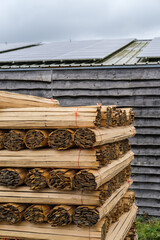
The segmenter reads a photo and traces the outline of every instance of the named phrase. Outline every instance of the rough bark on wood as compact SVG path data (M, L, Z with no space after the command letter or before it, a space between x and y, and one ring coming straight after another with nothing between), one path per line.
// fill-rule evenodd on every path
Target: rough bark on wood
M70 148L74 146L74 131L70 129L59 129L57 130L56 130L50 133L49 136L48 141L48 145L54 149L60 150L64 150Z
M26 177L25 181L26 185L30 187L30 189L35 190L40 190L44 189L47 185L47 183L49 176L49 170L47 169L37 168L36 168L29 170L29 171Z
M75 175L76 171L75 170L59 169L55 169L51 171L50 170L48 180L47 182L49 187L52 188L59 190L72 190L73 188L72 184L72 180Z
M119 109L121 108L111 107L107 107L106 116L106 127L112 127L121 126L125 126L133 124L134 120L134 113L132 108L123 108Z
M123 196L124 196L130 185L130 183L126 182L126 183L122 185L120 189L117 190L113 193L112 194L110 198L106 200L106 201L103 205L99 207L93 206L78 206L75 210L73 216L73 220L76 225L80 227L88 226L92 226L96 224L97 224L98 221L109 214L114 220L115 216L114 216L117 211L117 215L116 222L120 216L124 211L123 210L123 201L121 201Z
M55 227L53 226L65 226L71 224L72 220L73 213L74 211L74 207L65 205L58 205L60 206L56 206L49 212L48 217L48 221L51 225L51 226Z
M76 130L74 137L75 144L79 147L84 148L91 148L99 145L103 145L108 143L120 141L130 137L132 137L134 136L136 132L134 127L131 125L132 126L127 126L111 128L95 128L97 129L81 128Z
M27 207L23 204L9 203L5 203L7 204L0 204L0 220L1 220L10 224L15 224L23 220L23 217L24 211L26 208Z
M18 186L22 185L24 183L26 176L27 173L25 169L19 168L4 168L6 169L1 169L0 172L0 185L2 186L6 186L10 188L16 188Z
M116 205L110 213L111 219L112 217L112 221L113 223L117 221L118 221L118 220L123 213L130 211L131 207L132 207L135 200L135 193L132 191L128 191L123 197Z
M133 153L130 151L127 153L121 158L113 162L107 166L103 167L98 170L82 170L76 173L73 179L73 187L75 190L79 190L92 191L97 189L106 182L108 181L115 176L130 164L133 159ZM117 168L120 170L116 170L114 166L115 166L116 162L118 163L116 164L122 164L119 166L124 166ZM123 163L127 162L126 163L126 164Z
M14 151L18 151L24 148L25 147L24 140L25 132L21 130L11 130L7 133L5 133L5 135L3 139L4 147L5 148L8 150Z
M47 216L49 213L51 209L51 207L47 205L32 205L30 206L25 210L24 215L25 220L29 222L39 224L37 223L42 223L47 222Z
M107 182L101 186L100 186L98 190L100 191L99 199L100 199L101 204L102 204L110 197L113 192L112 180L111 180Z
M44 147L48 145L48 138L49 132L46 130L30 130L26 132L24 140L26 147L30 149L34 149Z
M4 148L3 140L4 138L5 132L1 130L0 131L0 150Z
M118 221L112 224L106 236L106 239L109 240L113 240L113 239L117 240L121 239L125 239L125 238L131 227L134 221L136 220L137 208L135 205L133 205L130 211L126 213L123 214ZM134 240L136 240L135 238Z
M121 199L112 210L110 213L110 216L112 220L112 224L113 223L117 222L120 217L123 213L123 203L122 199Z
M128 191L124 196L123 198L124 212L128 212L131 208L133 204L135 201L135 192L131 191Z
M127 166L121 173L121 181L122 183L126 181L128 180L126 179L129 179L131 175L131 164Z
M73 220L76 225L80 227L84 226L88 226L89 227L93 226L98 222L99 218L99 213L95 206L88 206L90 207L86 206L80 206L78 207L77 207L73 215Z

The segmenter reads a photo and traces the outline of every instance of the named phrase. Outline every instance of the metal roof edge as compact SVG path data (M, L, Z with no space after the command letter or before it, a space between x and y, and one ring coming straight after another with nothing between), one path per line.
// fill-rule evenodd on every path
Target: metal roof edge
M143 65L116 65L110 66L95 66L81 67L64 67L58 68L60 67L54 68L27 68L19 69L21 68L15 69L0 69L0 72L13 72L30 71L44 71L59 70L57 71L66 70L89 70L106 69L135 69L152 68L160 68L160 64L145 64Z

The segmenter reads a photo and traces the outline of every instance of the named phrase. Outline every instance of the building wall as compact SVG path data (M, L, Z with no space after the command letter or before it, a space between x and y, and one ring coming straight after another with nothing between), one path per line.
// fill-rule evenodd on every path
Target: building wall
M135 124L137 131L137 135L131 140L132 148L135 154L135 160L133 161L132 168L134 183L132 187L136 193L136 200L139 207L139 213L147 212L151 215L160 216L160 147L159 149L160 141L160 68L138 68L132 69L104 69L64 70L58 69L51 72L51 81L49 77L42 80L35 77L37 81L26 80L0 80L0 89L51 98L52 97L58 99L60 102L61 106L78 105L87 105L101 103L105 105L116 104L122 107L133 107L136 114Z

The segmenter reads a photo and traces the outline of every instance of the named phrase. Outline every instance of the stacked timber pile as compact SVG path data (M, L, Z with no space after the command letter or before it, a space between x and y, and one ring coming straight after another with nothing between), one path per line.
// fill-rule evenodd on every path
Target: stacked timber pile
M95 240L132 239L135 234L135 229L133 224L136 218L137 208L134 203L135 197L134 192L128 190L133 181L130 179L131 173L131 163L134 157L128 138L135 136L135 129L132 124L134 120L134 114L132 109L121 109L114 106L100 106L59 107L56 100L51 101L39 98L34 106L34 97L28 98L29 108L26 104L26 97L18 94L14 94L9 98L10 93L3 93L7 100L0 103L0 200L0 237L8 239L16 238L16 239L81 240ZM18 99L16 106L12 106L13 97Z

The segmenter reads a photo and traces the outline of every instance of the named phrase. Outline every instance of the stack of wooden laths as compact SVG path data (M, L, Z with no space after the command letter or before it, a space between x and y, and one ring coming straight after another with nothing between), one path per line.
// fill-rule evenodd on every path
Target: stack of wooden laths
M136 218L137 208L134 203L135 197L134 192L128 190L133 181L130 179L131 173L131 163L134 158L128 138L133 137L136 132L133 125L134 119L134 113L132 109L126 108L117 108L117 106L102 106L99 104L95 106L60 107L58 101L41 98L10 93L0 92L0 189L0 237L3 239L12 239L81 240L118 240L130 237L133 232L133 224Z

